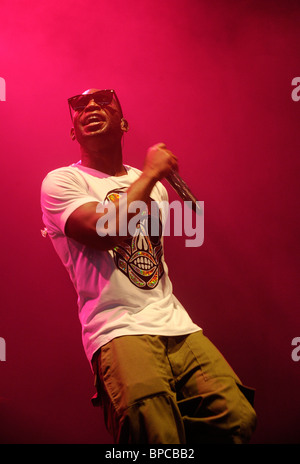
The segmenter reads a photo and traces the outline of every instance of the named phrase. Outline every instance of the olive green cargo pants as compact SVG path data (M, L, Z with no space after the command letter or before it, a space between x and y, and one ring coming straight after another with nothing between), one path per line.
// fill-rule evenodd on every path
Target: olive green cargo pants
M219 443L248 443L255 428L256 416L253 407L254 390L244 386L220 353L202 332L202 330L189 335L172 337L146 335L118 337L102 347L93 358L93 366L96 380L97 394L94 400L95 406L99 402L103 408L106 426L116 444L178 444Z

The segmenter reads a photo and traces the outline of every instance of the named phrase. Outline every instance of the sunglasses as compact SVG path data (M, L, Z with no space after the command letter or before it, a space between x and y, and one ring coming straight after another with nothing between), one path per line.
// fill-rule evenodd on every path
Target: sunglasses
M117 96L114 90L108 90L104 89L106 90L101 90L91 94L83 94L74 96L68 99L69 109L70 107L71 118L72 114L71 110L76 111L83 111L92 99L94 100L96 104L102 107L110 105L114 98L118 105L122 114L121 106Z

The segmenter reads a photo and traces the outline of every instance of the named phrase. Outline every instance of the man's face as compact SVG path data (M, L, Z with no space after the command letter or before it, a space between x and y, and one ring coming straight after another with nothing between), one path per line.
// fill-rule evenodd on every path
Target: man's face
M93 94L100 91L97 89L89 89L82 94L91 96L85 107L77 110L72 110L72 114L75 138L82 146L92 138L95 138L107 136L111 136L115 139L117 137L121 138L122 134L121 127L121 123L122 115L121 110L115 98L114 97L109 105L102 106L95 101L97 100L93 98Z

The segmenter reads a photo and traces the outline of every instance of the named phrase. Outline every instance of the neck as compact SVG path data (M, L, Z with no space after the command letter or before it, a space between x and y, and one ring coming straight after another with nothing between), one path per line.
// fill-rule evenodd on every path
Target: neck
M80 146L81 152L81 163L82 165L105 173L112 176L120 176L128 173L123 165L122 154L122 150L121 143L115 144L117 145L106 147L98 147L95 149L91 149L86 147Z

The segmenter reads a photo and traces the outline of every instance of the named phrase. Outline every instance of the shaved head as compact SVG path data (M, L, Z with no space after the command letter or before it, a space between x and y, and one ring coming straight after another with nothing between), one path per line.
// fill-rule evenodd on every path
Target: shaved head
M101 90L99 89L92 89L94 88L86 90L83 92L83 95L88 94L92 94L96 92L98 92Z

